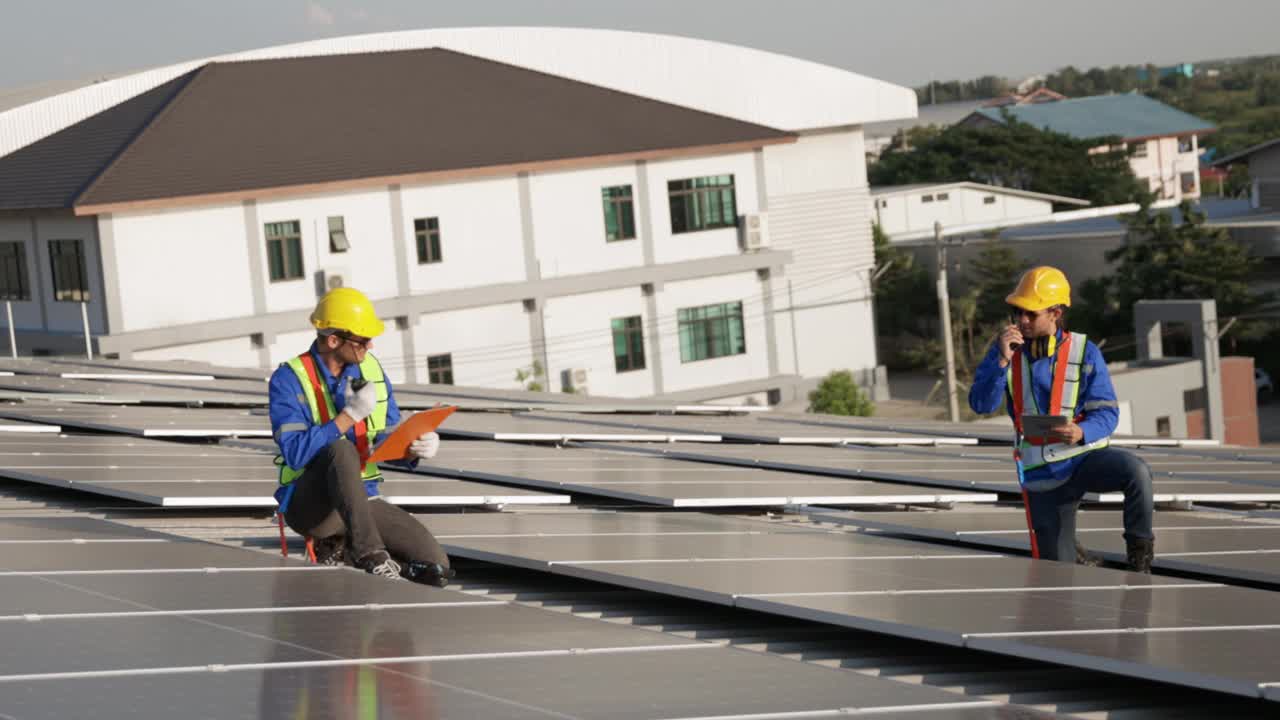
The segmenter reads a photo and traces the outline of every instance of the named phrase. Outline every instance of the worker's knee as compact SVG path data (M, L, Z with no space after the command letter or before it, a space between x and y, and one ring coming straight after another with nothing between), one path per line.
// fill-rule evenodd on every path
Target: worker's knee
M328 450L330 457L330 461L335 470L339 472L347 472L354 471L359 474L361 467L359 453L353 444L345 438L340 438L329 445Z

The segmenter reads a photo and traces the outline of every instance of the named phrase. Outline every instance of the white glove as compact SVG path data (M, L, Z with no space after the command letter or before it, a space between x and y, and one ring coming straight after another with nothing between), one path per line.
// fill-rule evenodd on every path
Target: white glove
M425 460L431 459L437 454L440 444L440 439L437 433L433 432L427 432L409 444L409 457L414 459Z
M376 389L376 383L370 382L358 391L353 391L349 382L344 392L345 402L343 412L349 415L354 421L358 422L363 420L373 413L377 402Z

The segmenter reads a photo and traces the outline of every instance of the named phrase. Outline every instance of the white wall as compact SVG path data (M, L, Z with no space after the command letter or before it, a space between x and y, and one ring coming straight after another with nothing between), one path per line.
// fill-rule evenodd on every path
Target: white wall
M986 191L970 188L941 186L937 189L920 190L891 195L872 196L873 207L878 214L881 227L891 237L898 233L931 230L935 222L941 222L944 226L1048 215L1052 212L1052 202L1045 200L1038 200L996 191ZM948 195L945 200L938 200L939 193ZM924 196L934 197L933 201L925 203ZM995 202L987 204L985 198L994 198Z
M1178 141L1176 137L1165 137L1146 141L1147 149L1146 157L1130 157L1130 164L1135 176L1140 179L1146 179L1152 192L1158 197L1173 198L1194 198L1200 195L1198 172L1198 141L1193 140L1190 152L1178 153ZM1180 174L1186 172L1194 173L1196 177L1195 192L1184 195L1181 191ZM1162 182L1165 189L1161 195Z
M133 359L146 361L191 360L233 367L259 367L259 354L248 336L139 351L133 354Z
M588 369L590 394L607 395L621 397L638 397L653 394L655 390L653 373L654 351L647 335L648 318L645 299L639 288L625 288L615 290L549 299L545 304L544 317L553 390L561 388L561 371L572 368ZM612 319L640 315L645 333L645 369L617 373L614 357L611 324Z
M664 376L664 391L671 392L761 378L769 377L765 323L760 296L760 282L755 273L740 273L677 283L668 283L657 296ZM737 355L685 363L681 361L678 328L678 309L735 301L742 301L746 353Z
M83 332L81 303L54 300L51 262L49 252L49 241L77 239L81 241L84 254L84 264L90 296L88 311L90 330L94 334L103 332L105 327L101 264L96 235L96 219L92 217L77 217L56 216L39 218L37 222L36 249L36 267L39 271L46 310L47 330L54 332Z
M535 245L542 277L553 277L643 265L640 211L637 196L639 184L635 164L628 164L604 168L531 175L530 192ZM608 186L631 185L635 215L636 235L633 239L607 242L601 191ZM665 188L661 199L666 199Z
M451 353L455 384L513 389L519 389L514 377L517 368L528 367L533 359L528 317L521 303L507 303L499 305L423 315L413 327L420 382L427 382L426 358L431 355Z
M113 238L121 327L111 329L116 333L253 315L253 294L249 279L249 258L245 235L244 208L239 204L233 204L134 214L117 214L110 219Z
M754 156L751 152L702 158L688 158L653 162L649 166L648 173L655 260L659 264L739 253L738 230L732 227L672 234L668 190L668 181L729 174L734 175L736 211L738 216L755 213L759 208Z
M258 206L258 257L266 287L266 311L275 312L313 307L317 298L315 277L318 271L324 269L340 269L348 273L345 285L360 289L374 300L396 296L396 258L393 241L390 197L386 187L374 190L259 201ZM302 279L270 282L265 233L267 223L299 221L301 231L304 271ZM351 249L344 253L331 253L327 218L331 216L342 216Z
M26 282L30 299L26 301L13 300L11 303L15 328L20 329L42 329L40 279L36 263L38 258L32 234L31 221L27 218L0 218L0 242L11 242L20 243L24 246L26 262ZM7 323L7 319L0 315L0 320Z
M402 201L411 294L422 294L457 288L525 281L518 182L512 177L433 185L403 186ZM439 217L442 262L418 265L413 219ZM394 283L394 266L386 270Z

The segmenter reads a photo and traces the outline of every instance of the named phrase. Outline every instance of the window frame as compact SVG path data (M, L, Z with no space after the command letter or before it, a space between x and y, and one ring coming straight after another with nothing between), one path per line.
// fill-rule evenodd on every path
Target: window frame
M51 290L54 302L91 302L91 296L86 265L84 241L80 239L49 239L48 246L51 268ZM60 270L60 260L69 256L74 255L75 287L69 287L65 276ZM67 253L62 249L69 244L75 249L72 253ZM72 269L64 266L63 270Z
M1136 158L1146 158L1149 154L1149 141L1144 140L1139 142L1131 143L1130 146L1132 149L1131 157Z
M1194 171L1179 172L1179 183L1182 194L1188 194L1195 193L1198 187L1196 175L1199 174Z
M328 232L330 244L330 251L333 253L344 253L350 250L350 242L345 230L345 223L344 216L329 216L327 220Z
M263 232L266 243L269 282L274 283L298 281L305 279L306 272L301 240L301 223L298 219L265 223ZM291 273L289 252L291 249L296 255L296 273ZM292 233L282 233L277 231L291 225ZM276 245L280 249L277 256L275 249Z
M426 360L428 376L428 384L450 385L454 385L453 369L451 353L442 353L434 355L428 355ZM440 375L440 380L436 379L438 372ZM433 367L433 362L437 363L437 367Z
M738 204L736 200L736 182L734 174L700 176L670 180L667 184L671 234L676 235L738 227ZM719 205L718 218L710 222L702 223L714 205ZM697 185L701 181L711 181L717 184ZM693 203L693 213L689 212L689 202ZM698 222L691 226L689 222L691 218ZM720 179L728 179L721 184ZM710 201L715 196L715 203Z
M1177 138L1177 148L1178 154L1189 154L1194 152L1196 143L1194 136L1181 136Z
M442 234L438 216L429 216L414 219L414 233L416 254L419 265L438 264L443 262L442 243Z
M15 302L26 302L31 301L31 290L30 275L27 260L25 240L0 242L0 300ZM16 280L15 286L10 287L8 283L10 279ZM14 246L12 254L8 254L8 246Z
M601 194L606 244L635 239L637 235L635 218L634 191L631 184L601 187ZM610 223L612 219L616 231L610 232ZM622 191L626 194L613 194L612 191Z
M746 354L747 350L743 304L741 300L677 309L678 337L682 364ZM723 343L723 352L719 352L718 343Z
M644 349L644 336L643 317L639 315L611 318L611 334L616 374L638 371L646 369L646 361ZM619 339L624 345L624 352L619 354Z

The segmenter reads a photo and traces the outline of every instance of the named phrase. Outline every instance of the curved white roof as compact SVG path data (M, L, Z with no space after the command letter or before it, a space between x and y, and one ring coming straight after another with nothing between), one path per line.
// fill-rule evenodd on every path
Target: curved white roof
M675 36L612 30L526 27L497 28L493 27L404 31L324 39L205 58L167 66L93 84L0 113L0 157L207 63L441 47L778 129L796 131L861 124L916 116L915 91L826 65L736 45Z

